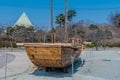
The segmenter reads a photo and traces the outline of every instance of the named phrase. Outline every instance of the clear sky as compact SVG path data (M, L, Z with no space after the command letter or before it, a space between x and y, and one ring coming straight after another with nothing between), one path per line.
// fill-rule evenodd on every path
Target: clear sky
M50 16L49 12L50 12L49 8L50 4L50 0L0 0L0 25L9 26L9 25L13 25L23 12L25 12L30 19L33 25L41 27L42 26L49 26L50 24ZM109 16L111 13L120 12L120 0L68 0L69 2L69 9L75 9L77 13L77 15L73 20L73 22L76 22L82 20L95 22L93 23L108 23L109 21ZM53 10L54 21L55 23L55 18L58 14L66 12L64 10L65 4L65 0L53 0L53 6L54 12Z

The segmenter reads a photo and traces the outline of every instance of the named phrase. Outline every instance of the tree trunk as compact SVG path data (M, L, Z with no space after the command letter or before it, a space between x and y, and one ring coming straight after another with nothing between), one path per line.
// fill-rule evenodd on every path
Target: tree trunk
M53 9L52 4L52 0L50 0L50 15L51 27L51 42L54 43L54 38L53 25Z
M66 3L65 8L65 20L64 33L64 42L68 43L66 42L68 42L68 38L67 29L67 23L68 11L68 0L66 0L65 3Z

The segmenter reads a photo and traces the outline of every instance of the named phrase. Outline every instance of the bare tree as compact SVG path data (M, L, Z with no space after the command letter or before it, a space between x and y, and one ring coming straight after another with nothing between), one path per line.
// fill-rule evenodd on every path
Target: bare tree
M120 13L114 13L116 14L111 14L110 18L110 22L116 27L120 27Z

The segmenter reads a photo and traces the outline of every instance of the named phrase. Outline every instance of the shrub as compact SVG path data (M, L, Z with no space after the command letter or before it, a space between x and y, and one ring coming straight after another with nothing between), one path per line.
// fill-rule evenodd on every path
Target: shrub
M92 48L94 47L94 44L92 43L90 43L85 45L87 46L85 47Z
M12 43L13 47L13 48L17 48L17 47L16 43Z
M120 41L110 41L105 44L109 47L120 47Z
M117 47L120 47L120 42L118 42L113 46Z
M8 47L6 48L11 47L11 45L10 41L1 41L0 44L0 48L3 47ZM13 48L17 48L17 46L15 42L12 43Z
M0 42L0 48L4 47L3 46Z

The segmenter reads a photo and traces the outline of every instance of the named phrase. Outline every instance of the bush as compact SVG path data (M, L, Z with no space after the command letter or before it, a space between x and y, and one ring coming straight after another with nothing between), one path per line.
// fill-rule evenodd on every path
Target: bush
M114 45L116 47L120 47L120 42L119 42Z
M120 47L120 41L110 41L112 42L108 42L105 44L109 47Z
M16 43L12 43L13 47L13 48L17 48L17 47Z
M10 41L1 41L0 44L0 48L4 47L8 47L6 48L11 47L11 45ZM17 46L15 42L12 43L13 48L17 48Z
M0 42L0 48L4 47L3 46Z
M0 48L4 47L4 42L2 40L0 43Z
M86 44L86 47L89 48L93 48L94 46L94 44L92 43L88 44Z

